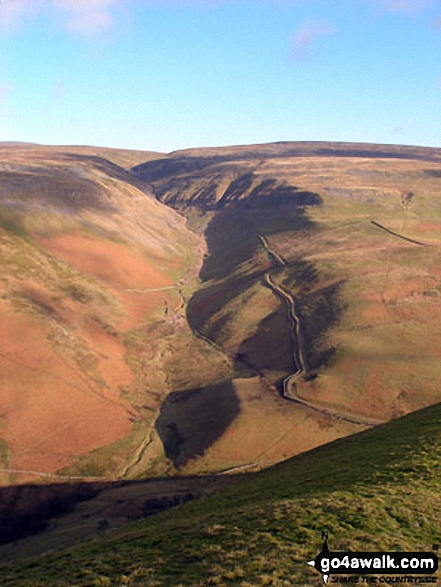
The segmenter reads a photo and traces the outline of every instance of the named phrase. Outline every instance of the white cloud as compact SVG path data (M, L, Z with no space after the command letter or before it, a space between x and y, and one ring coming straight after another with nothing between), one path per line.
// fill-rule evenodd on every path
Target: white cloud
M41 6L41 1L37 0L35 2L31 2L28 0L4 0L0 5L0 31L4 33L8 32L13 34L17 30L26 18L32 18L38 11Z
M433 0L371 0L371 2L376 8L377 14L388 13L402 13L412 15L424 11L428 7L433 4Z
M0 30L4 33L15 33L24 22L32 20L38 14L43 13L56 20L65 28L73 32L84 34L91 34L111 28L116 22L115 9L124 7L123 0L4 0L0 5Z
M291 36L291 56L297 60L309 60L311 57L311 50L313 45L319 38L333 34L335 30L334 26L329 21L304 21L299 27Z
M113 26L115 17L111 10L121 4L120 0L52 0L53 7L58 10L65 26L71 31L86 34L92 34L98 31L108 29Z
M33 19L37 13L42 13L55 20L64 28L74 33L89 35L108 30L117 25L125 11L129 10L135 6L148 6L209 8L224 4L240 3L246 0L2 0L0 7L0 32L15 33L22 24ZM403 13L412 14L420 12L437 0L363 0L372 6L377 15L388 13ZM329 34L334 29L325 23L310 23L309 28L307 24L293 35L293 50L304 52L318 37ZM308 0L265 0L268 4L279 5L295 5L300 3L308 4ZM309 0L310 5L316 4L316 0Z

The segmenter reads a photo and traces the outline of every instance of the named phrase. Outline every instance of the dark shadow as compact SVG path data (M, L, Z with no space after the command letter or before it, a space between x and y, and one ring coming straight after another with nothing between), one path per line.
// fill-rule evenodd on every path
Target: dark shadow
M80 525L82 518L88 518L88 536L113 526L114 518L127 522L150 516L210 493L231 483L237 477L233 475L225 476L208 475L206 476L185 476L126 481L122 480L89 482L59 479L56 483L41 482L41 484L25 484L0 487L0 546L15 542L37 534L47 529L50 521L63 515L73 512L80 503L98 498L103 491L107 492L104 508L102 502L97 503L96 510L92 507L77 520ZM50 526L56 534L56 522ZM2 561L3 554L0 549L0 565ZM89 521L96 521L95 528ZM128 489L122 494L120 490ZM109 492L117 490L114 494Z
M435 458L439 447L439 423L441 416L441 404L438 403L384 424L315 448L260 472L200 477L181 477L130 482L114 482L102 483L99 490L110 490L123 486L149 486L161 480L163 496L176 494L176 483L194 483L195 493L202 494L201 486L208 486L212 493L235 481L226 494L207 498L200 509L194 506L188 514L194 522L195 548L201 539L200 515L214 525L218 512L225 512L231 505L232 517L238 519L239 514L253 511L258 515L264 505L290 499L305 499L315 495L316 499L337 491L348 491L364 487L368 490L393 482L397 487L420 483L430 488L435 486L439 463ZM146 552L156 546L158 554L170 551L170 532L182 542L182 559L188 555L185 551L189 543L188 525L181 521L177 524L168 524L161 519L156 526L159 531L143 534L141 525L134 533L120 534L123 560L128 560L131 548L135 551L141 538ZM3 523L8 515L11 521L17 510L28 511L36 502L45 503L39 496L49 490L55 494L63 492L67 488L71 493L85 484L65 482L41 486L27 485L0 488L0 514ZM87 565L90 572L103 570L102 557L110 542L101 543L97 541L93 549L88 547L89 558ZM47 578L47 568L39 568L39 559L35 558L24 565L19 576L30 585L37 572L39 578ZM150 511L174 506L174 499L162 500L158 493L156 501L152 501ZM11 566L0 566L2 585L9 585L11 580ZM78 558L78 549L53 562L63 572L67 557ZM64 583L75 584L79 571L71 565L70 580L63 575ZM113 568L104 561L109 575L121 576L120 564ZM194 496L185 489L181 503ZM86 556L76 559L83 564ZM54 543L47 547L54 551ZM179 572L183 568L179 561Z
M108 198L103 194L103 190L98 183L89 177L89 171L97 170L109 178L123 182L144 191L146 186L132 171L128 171L104 158L99 156L70 153L61 149L59 152L48 153L47 162L43 159L39 160L36 166L31 165L13 164L11 170L0 171L0 190L3 202L7 206L13 206L17 212L29 210L29 204L35 203L36 199L56 205L60 209L88 209L106 212L117 211Z
M244 175L217 205L217 212L207 227L205 234L209 253L200 272L200 278L209 284L194 294L187 307L187 318L192 328L221 344L221 334L233 317L223 309L227 304L242 295L269 271L276 276L280 271L280 277L290 291L295 292L297 311L301 320L304 352L308 376L313 371L329 364L336 351L327 344L326 335L329 329L339 321L343 310L340 299L340 283L311 293L319 284L319 274L314 264L301 258L291 260L281 269L275 258L265 252L259 235L272 236L283 232L297 237L314 234L315 225L308 216L308 207L322 205L322 199L318 193L301 191L295 187L279 183L274 179L265 179L252 189L246 198L242 199L238 187L249 189L250 175ZM257 332L243 342L237 352L235 365L236 373L252 373L260 373L271 370L289 374L298 369L295 360L296 352L294 346L297 342L288 318L288 306L280 297L280 305L277 311L268 316L258 325Z
M308 207L321 205L322 200L319 194L299 190L293 186L278 184L276 180L265 180L256 186L246 199L241 200L239 192L233 191L230 195L235 195L235 200L224 198L217 205L217 213L210 222L205 232L205 236L208 248L208 255L200 272L200 278L204 281L230 276L237 267L253 258L254 253L261 249L259 234L270 235L290 231L311 231L314 226L305 212Z
M132 170L142 181L153 182L167 178L196 172L204 169L218 162L231 160L223 157L178 157L159 159L147 162L133 167Z
M85 209L109 212L116 210L107 197L103 197L103 193L98 184L86 177L81 177L64 170L55 170L41 166L30 172L25 173L4 171L0 171L0 190L1 196L0 203L10 207L18 213L32 211L32 206L36 206L37 211L42 204L54 205L60 210L81 210Z
M228 314L224 313L220 317L216 317L216 314L225 307L228 303L236 298L252 286L256 279L264 273L264 269L256 269L242 278L233 278L225 282L219 283L215 281L207 287L196 292L189 301L186 310L187 319L192 329L196 331L203 331L204 335L213 340L216 340L219 333L229 320ZM206 322L211 321L209 325Z
M209 254L205 260L199 276L204 281L215 279L221 279L232 274L237 267L251 259L259 245L258 235L246 227L246 210L242 204L219 211L211 220L205 232L205 236Z
M422 172L423 176L427 177L428 178L441 178L441 169L427 169Z
M37 533L45 528L49 519L72 511L77 503L93 498L106 485L95 483L60 484L34 485L24 485L5 487L0 487L0 545L24 538Z
M233 180L228 187L225 192L221 199L217 203L215 208L220 209L226 205L232 202L234 203L238 201L240 197L248 191L251 187L255 179L254 173L246 173Z
M308 207L321 205L321 197L316 193L300 191L291 186L277 184L276 180L265 180L252 191L247 199L241 201L239 192L231 191L238 198L236 202L225 200L223 204L218 203L218 211L208 225L205 234L208 249L208 253L200 273L200 278L205 282L211 282L208 286L196 292L189 301L187 308L187 318L193 330L201 331L212 340L216 340L219 333L228 321L228 317L224 314L218 318L212 318L227 304L242 294L262 277L271 266L271 261L263 249L259 234L270 236L282 232L309 233L314 230L314 225L307 216Z
M297 368L294 361L293 351L291 342L290 325L288 320L285 305L281 303L275 312L264 318L260 323L255 334L243 342L238 352L235 368L239 373L242 369L243 363L253 367L256 372L261 373L269 370L290 373L294 372Z
M326 336L327 332L340 321L345 308L341 298L340 292L342 283L338 282L311 294L300 296L297 301L297 310L301 325L305 357L308 372L317 370L323 367L329 366L338 349L330 346Z
M208 255L200 272L200 278L205 282L211 282L208 286L196 292L190 300L187 307L187 319L194 330L203 330L205 335L215 340L222 326L218 320L212 321L210 327L203 326L228 303L239 296L260 279L271 266L271 261L263 249L259 234L270 236L280 232L311 233L315 226L307 216L307 207L321 205L321 197L316 193L300 191L291 186L277 184L276 180L265 180L252 191L247 199L234 202L225 200L223 205L218 204L218 210L207 227L205 234L208 250ZM225 316L220 319L225 321Z
M137 188L142 190L143 186L139 177L132 170L127 170L113 162L103 157L96 155L84 155L76 153L65 152L61 151L58 157L67 163L71 162L75 163L79 162L83 162L89 165L93 169L99 170L110 178L132 185ZM81 166L77 169L73 168L66 168L67 171L74 175L81 171ZM54 153L54 157L58 156Z
M162 404L160 415L156 422L155 427L161 439L167 457L173 461L175 467L179 468L186 464L190 459L200 456L221 436L238 415L240 411L240 401L230 380L203 388L171 393Z

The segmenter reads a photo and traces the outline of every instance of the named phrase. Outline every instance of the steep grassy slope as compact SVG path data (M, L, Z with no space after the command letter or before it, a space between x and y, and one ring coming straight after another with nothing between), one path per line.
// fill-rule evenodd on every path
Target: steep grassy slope
M301 455L265 471L247 476L222 492L107 534L92 542L18 566L0 568L0 580L11 587L111 585L175 586L232 585L244 587L303 585L321 585L321 576L305 564L320 551L322 529L329 532L331 549L432 551L441 541L439 522L441 514L441 436L440 429L441 405L438 404L376 428L332 443Z

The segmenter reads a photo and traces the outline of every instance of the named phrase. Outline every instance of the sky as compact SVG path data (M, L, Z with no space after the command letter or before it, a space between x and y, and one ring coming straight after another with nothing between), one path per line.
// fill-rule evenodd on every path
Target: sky
M441 147L441 0L0 0L0 141L19 141L65 145L91 145L167 152L190 147L235 145L283 141L337 141L387 143Z

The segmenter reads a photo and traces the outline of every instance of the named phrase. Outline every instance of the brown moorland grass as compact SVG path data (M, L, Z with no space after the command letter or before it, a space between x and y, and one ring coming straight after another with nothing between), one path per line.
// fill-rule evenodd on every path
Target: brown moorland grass
M7 404L2 430L2 461L12 469L26 469L46 474L71 466L88 453L107 448L121 452L121 458L108 453L108 462L115 465L103 468L104 476L119 474L129 454L121 444L133 430L133 420L147 417L147 412L140 413L140 406L150 403L150 389L143 388L137 370L130 368L126 343L127 331L163 316L166 301L171 314L182 300L173 289L157 292L143 290L172 286L181 279L186 268L193 277L200 252L190 249L199 242L186 228L178 215L157 202L148 191L118 164L129 166L156 155L83 148L47 148L36 146L15 146L0 149L1 183L0 210L0 263L3 327L1 346L4 377L7 383L1 393L1 401ZM38 479L38 475L4 474L1 481L13 482ZM36 352L39 357L40 371L27 365ZM36 351L19 346L28 339L35 342ZM159 356L153 367L165 380ZM140 424L133 437L142 442ZM16 349L16 357L10 360L11 347ZM106 161L105 154L111 155L112 163Z
M61 234L49 239L37 239L45 248L54 255L63 259L81 271L106 281L113 285L125 288L137 288L142 289L164 287L172 284L171 280L142 256L137 254L121 244L103 240L84 234Z
M279 383L292 367L285 308L260 279L273 265L258 239L258 231L264 234L274 251L289 263L274 276L295 295L304 328L312 379L299 383L299 393L317 404L339 411L391 418L437 401L441 374L438 366L440 341L436 326L439 309L439 232L434 218L440 216L439 151L368 145L285 144L177 153L149 163L158 196L183 210L190 203L208 208L209 253L201 275L204 285L192 300L192 325L203 331L227 352L228 360L235 362L236 378L262 370L271 384ZM54 303L48 271L42 279L43 262L32 267L33 279L44 281L46 295L14 290L15 309L40 316L54 345L61 345L69 358L77 357L81 344L88 353L75 362L104 394L118 392L134 399L145 420L127 444L149 430L157 409L169 392L213 385L231 373L218 362L210 374L208 366L212 357L209 344L188 361L192 337L177 328L183 319L170 310L182 301L173 289L157 292L123 291L151 287L152 283L176 284L182 277L185 264L195 266L201 248L191 257L190 250L197 240L181 231L184 222L153 199L149 189L132 174L106 162L100 154L64 148L62 154L36 148L11 151L7 156L14 175L3 174L6 199L3 221L8 234L24 235L33 227L44 250L56 243L44 261L51 264L52 280L76 278L64 285L67 299ZM220 438L199 458L187 464L194 470L225 466L247 464L260 454L262 462L271 462L340 433L340 423L283 402L277 394L258 401L254 399L262 384L255 381L235 383L242 410ZM29 250L14 261L14 279L29 281ZM295 423L301 432L295 439L278 410L279 401ZM83 282L87 276L93 289L106 292L107 298L88 298ZM379 224L396 233L434 246L421 248L382 229ZM184 288L187 302L195 288L188 283ZM42 214L34 205L50 204ZM45 171L35 184L39 166ZM267 416L263 421L257 413L261 408ZM415 195L407 201L402 195L411 192ZM146 471L153 459L145 458ZM111 450L121 450L118 440ZM221 211L227 202L230 214ZM165 301L171 313L165 317ZM134 374L130 379L126 362ZM161 460L160 445L155 455Z
M240 403L240 412L222 436L198 460L190 461L181 471L191 475L200 471L209 472L218 470L240 468L245 464L245 470L259 469L281 461L293 454L298 454L311 448L359 431L364 428L342 421L335 421L331 418L310 410L300 408L295 404L282 399L275 388L271 388L258 378L234 379L233 384Z
M70 358L55 352L47 340L44 328L30 318L12 312L3 300L0 304L1 314L0 328L1 340L1 411L4 415L4 427L2 435L9 447L9 457L8 468L48 472L52 472L71 462L72 457L109 443L127 434L130 428L129 410L130 406L115 393L104 394L87 379Z
M392 146L307 143L281 143L272 145L190 150L173 153L166 164L151 163L137 168L141 176L152 181L160 199L182 210L192 205L228 217L226 201L233 221L243 212L247 220L228 233L228 238L215 240L213 230L205 231L219 249L212 248L205 274L211 279L192 301L196 325L229 349L231 340L245 338L244 347L249 343L250 330L248 321L253 309L253 299L244 295L217 297L218 292L227 291L245 264L245 248L256 257L251 238L245 239L246 228L265 234L273 249L287 261L289 266L280 274L297 298L315 378L301 384L301 395L338 411L388 419L439 401L439 349L441 344L436 319L440 311L440 293L439 272L441 243L436 219L441 213L440 183L441 161L437 150ZM282 197L272 208L259 203L277 194L286 198L296 194L286 186L294 186L298 194L312 193L320 196L321 205L304 207L297 216L276 210L283 205ZM274 362L263 342L272 334L258 329L254 351L255 363ZM229 277L217 276L227 265L235 270ZM276 352L287 354L286 345L282 336ZM242 263L240 267L233 261L235 248ZM302 266L318 281L306 283L309 279ZM265 325L262 307L258 320ZM273 181L274 194L267 194ZM220 228L229 231L226 222Z

